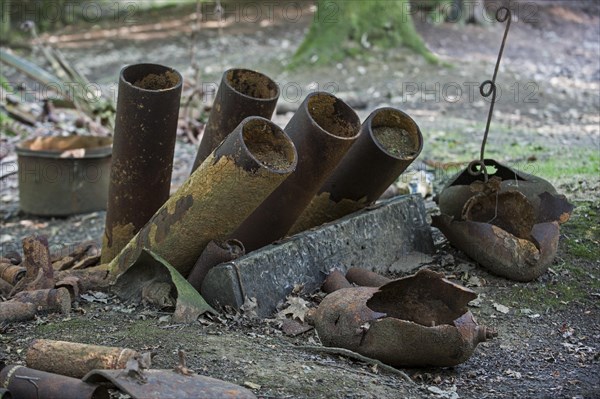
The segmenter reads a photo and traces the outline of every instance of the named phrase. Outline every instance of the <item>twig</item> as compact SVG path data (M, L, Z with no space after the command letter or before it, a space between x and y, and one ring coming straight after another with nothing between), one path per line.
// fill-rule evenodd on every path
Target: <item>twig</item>
M303 345L292 347L295 349L311 351L343 356L373 365L377 365L380 369L399 376L407 382L413 385L416 385L414 381L404 372L381 362L381 361L364 356L350 350L344 348Z

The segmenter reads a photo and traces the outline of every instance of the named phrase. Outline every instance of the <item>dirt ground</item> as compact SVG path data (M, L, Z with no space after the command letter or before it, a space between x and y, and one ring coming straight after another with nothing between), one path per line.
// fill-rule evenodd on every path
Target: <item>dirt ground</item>
M562 226L558 256L547 273L531 283L517 283L491 275L463 254L452 248L437 230L433 231L437 252L428 266L477 291L480 299L469 308L481 324L498 329L499 337L479 345L470 361L452 368L404 369L414 383L408 383L399 376L358 361L294 348L298 345L317 345L319 341L314 330L293 338L284 336L275 322L226 311L216 318L204 318L192 325L172 324L169 313L150 308L125 306L112 296L98 301L81 300L70 315L47 315L30 322L0 326L0 358L23 364L25 350L32 338L47 338L128 347L156 352L155 365L169 369L176 364L178 348L187 351L188 366L199 373L241 384L248 383L261 398L514 398L600 398L600 199L600 4L594 1L518 2L498 77L502 92L494 114L486 155L549 180L577 206L570 221ZM225 68L240 66L265 72L281 84L284 100L273 120L283 127L303 97L317 88L332 91L351 100L362 120L377 106L396 106L415 118L425 139L424 149L414 167L432 172L436 194L460 164L477 157L489 103L478 95L478 83L491 78L504 26L493 24L482 26L447 23L433 25L417 14L414 19L429 48L441 58L443 65L431 65L404 48L375 52L362 59L345 61L330 67L312 66L293 71L283 69L313 16L307 7L296 22L280 16L261 24L236 21L221 28L209 24L198 33L196 59L201 67L202 83L217 83ZM133 62L164 63L190 74L190 27L186 11L160 21L135 21L145 29L127 29L108 39L101 38L107 27L92 31L92 39L75 30L49 37L74 65L105 90L114 90L120 67ZM3 178L0 192L2 227L0 238L3 248L17 248L22 238L31 234L47 234L54 250L85 240L99 240L104 228L104 212L47 220L18 212L17 177ZM173 177L173 190L186 179L195 155L195 146L182 138L178 139ZM3 138L3 163L14 162L14 138ZM434 169L430 165L456 163L455 169Z

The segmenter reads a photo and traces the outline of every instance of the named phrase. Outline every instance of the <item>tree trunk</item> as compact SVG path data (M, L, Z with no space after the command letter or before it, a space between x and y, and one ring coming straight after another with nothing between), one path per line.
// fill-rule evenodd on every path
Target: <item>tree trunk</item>
M411 16L409 0L379 0L357 1L317 0L317 10L307 35L292 59L292 66L309 61L313 63L326 63L357 55L372 47L387 48L395 48L403 45L424 56L428 61L436 63L437 59L426 47L422 39L415 29Z

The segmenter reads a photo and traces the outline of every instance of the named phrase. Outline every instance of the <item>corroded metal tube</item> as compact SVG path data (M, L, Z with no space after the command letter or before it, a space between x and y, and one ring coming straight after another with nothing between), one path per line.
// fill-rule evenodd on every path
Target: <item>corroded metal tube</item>
M271 194L242 224L231 237L240 240L248 252L252 251L284 237L327 178L357 138L360 128L360 121L355 112L339 98L325 92L315 92L307 96L284 130L290 137L294 143L298 152L298 165L296 171Z
M109 263L163 204L169 197L172 167L182 85L182 76L175 69L155 64L138 64L124 67L120 74L111 171L105 232L103 238L101 263Z
M18 365L8 365L0 371L0 386L8 389L15 398L26 399L52 398L71 399L108 399L109 395L108 390L102 386L85 382L71 377L49 373L28 368Z
M129 360L140 355L136 351L126 348L102 346L71 342L40 339L35 339L30 343L26 356L26 363L28 367L38 370L58 374L75 378L81 378L94 369L124 369Z
M279 94L279 89L276 83L265 75L251 70L243 69L230 69L224 73L213 104L200 144L196 158L193 165L192 172L196 169L243 119L250 116L259 116L270 120L275 109Z
M108 267L113 277L122 272L134 263L143 248L148 248L165 259L185 277L189 272L204 249L211 240L225 240L234 230L296 167L297 153L291 140L281 129L269 120L258 117L248 117L236 128L169 199L111 263Z
M416 158L422 150L423 139L419 128L413 119L402 111L392 108L380 108L370 114L363 124L359 138L326 181L289 233L296 233L334 220L363 208L377 200L381 195Z

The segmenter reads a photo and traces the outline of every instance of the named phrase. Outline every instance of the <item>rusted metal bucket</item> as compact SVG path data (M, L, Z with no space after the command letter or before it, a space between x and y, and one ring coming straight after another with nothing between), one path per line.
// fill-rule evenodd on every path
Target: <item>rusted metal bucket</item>
M109 399L109 394L106 388L102 386L85 382L74 378L45 372L32 369L17 365L8 365L0 371L0 387L7 388L11 393L14 398L25 399L55 398L66 399Z
M360 136L302 214L290 232L295 233L339 218L363 208L377 200L381 195L416 158L420 154L423 144L423 138L418 126L412 118L402 111L392 108L380 108L371 113L362 126Z
M230 237L242 242L247 252L260 248L285 236L325 181L357 138L360 128L360 121L355 112L339 98L325 92L315 92L307 96L284 130L290 137L294 143L298 152L298 165L296 171L277 188L242 224Z
M27 213L44 216L63 216L106 209L111 161L112 139L107 137L87 136L72 136L68 137L39 137L23 141L17 145L20 206L21 210Z
M105 231L101 259L102 264L110 262L169 197L172 167L182 85L182 77L176 70L161 65L151 64L137 64L123 68L120 74L114 140L113 159L110 177L109 196Z
M250 116L259 116L270 120L275 109L279 94L279 89L276 83L267 76L255 71L244 69L230 69L224 73L211 110L193 166L192 173L243 119Z
M111 263L109 268L114 277L124 271L135 262L144 247L159 255L167 261L185 277L210 241L226 239L234 230L296 167L297 153L291 140L278 126L266 119L258 117L248 117L236 128L169 199Z

